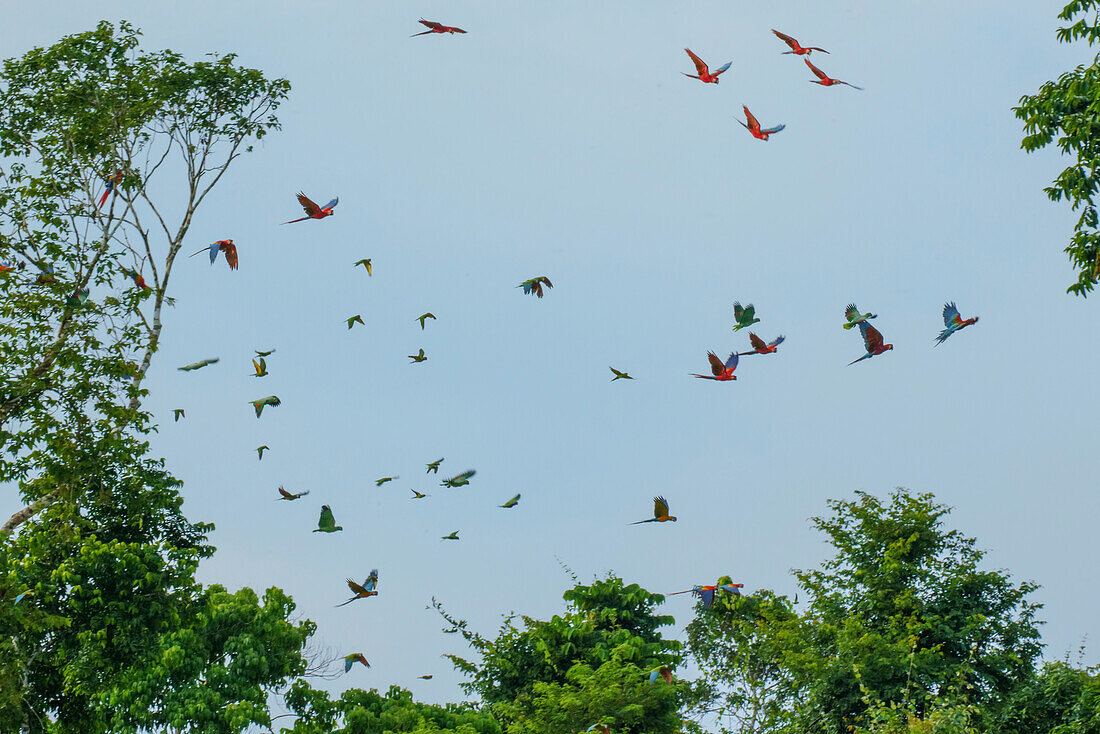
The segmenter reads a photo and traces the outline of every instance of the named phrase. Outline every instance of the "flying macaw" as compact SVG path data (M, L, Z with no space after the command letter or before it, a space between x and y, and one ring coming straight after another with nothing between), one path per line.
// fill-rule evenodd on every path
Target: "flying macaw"
M266 362L264 358L260 357L257 362L257 358L252 360L255 372L252 376L257 377L264 377L269 375L266 366Z
M725 591L735 596L741 596L741 592L740 589L745 585L742 583L730 583L719 585L719 590Z
M265 406L277 407L281 405L281 400L276 396L272 395L253 401L249 401L254 407L257 419L261 417L262 411Z
M649 681L650 684L655 684L658 678L662 678L666 683L671 684L673 682L671 670L668 666L662 666L650 672Z
M760 124L756 117L750 112L747 106L742 106L747 120L747 124L738 120L739 123L748 130L753 137L765 141L769 139L770 135L776 133L785 129L785 124L780 124L772 128L762 129Z
M293 501L310 494L309 490L304 491L296 494L288 492L281 486L277 488L281 496L277 500ZM322 513L322 519L324 516L324 507ZM331 510L328 514L331 520ZM331 532L330 530L325 532Z
M739 355L732 351L724 364L715 353L711 351L708 356L712 371L712 376L703 375L695 373L689 373L693 376L704 379L710 379L718 381L727 381L736 380L737 378L733 373L737 366L739 359Z
M785 336L781 335L776 338L772 342L766 343L754 333L750 332L749 338L753 350L745 353L738 353L742 356L756 354L772 354L777 352L778 345L785 341Z
M646 520L635 522L629 524L639 524L651 522L664 522L669 521L676 522L677 518L668 514L668 506L666 500L661 496L654 497L654 517Z
M610 734L610 726L605 724L594 724L584 731L587 732L596 732L596 734Z
M525 295L534 293L538 298L542 298L544 294L543 285L548 289L553 287L547 276L539 276L523 282L517 287L522 288Z
M355 323L366 326L360 314L357 314L353 316L346 319L347 327L349 330L352 329Z
M417 355L407 355L412 361L409 363L419 363L427 360L428 359L425 355L423 348L420 348Z
M136 286L143 290L147 290L151 288L146 283L142 275L137 271L122 267L121 272L132 280Z
M258 447L257 446L256 450L258 454L258 460L262 461L263 454L265 450L270 450L267 445L262 445Z
M334 515L329 505L322 505L320 516L318 522L318 527L311 532L321 532L330 533L344 530L341 526L335 525Z
M232 271L238 269L238 258L237 249L232 239L228 239L215 242L201 249L188 257L193 257L205 251L209 251L210 264L213 265L219 252L224 252L226 261Z
M807 80L812 83L816 83L825 86L832 86L838 84L846 85L858 90L862 90L862 88L844 81L831 78L811 63L808 59L803 59L805 63L818 78L817 80Z
M373 568L370 574L361 586L352 579L348 578L346 582L349 588L355 594L350 599L336 606L341 607L358 599L378 595L376 588L378 580L378 570Z
M470 484L468 480L476 474L476 470L468 470L456 476L441 482L441 486L444 486L454 488Z
M205 359L177 368L180 371L191 371L203 368L204 367L219 362L220 358L219 357Z
M365 667L370 668L370 664L361 653L354 653L344 656L345 673L348 673L356 662L362 663Z
M437 34L448 33L452 34L457 33L466 34L467 32L461 28L446 26L434 21L427 21L422 18L418 21L430 30L414 34L409 37L415 37L423 35L435 33Z
M686 593L692 593L700 597L703 603L704 608L708 608L712 605L716 591L720 588L716 585L696 585L691 589L683 591L670 593L669 595L676 595Z
M420 323L422 330L424 330L425 326L425 321L428 319L437 320L433 313L427 312L418 317L417 319Z
M862 335L867 353L863 356L849 364L849 366L863 360L883 353L894 348L892 344L884 344L884 337L879 331L865 321L858 324Z
M461 531L456 530L446 536L442 536L442 540L460 540L458 533Z
M399 478L399 476L394 476L392 477L386 477L380 478L376 480L376 486L379 487L388 482Z
M622 372L614 368L609 366L609 370L610 369L614 375L611 381L615 381L619 379L635 379L626 372Z
M419 499L426 498L428 495L424 493L421 493L414 489L409 490L413 493L413 499Z
M434 473L438 474L438 469L444 458L441 458L435 461L434 461L427 464L427 473Z
M174 422L178 422L181 417L185 418L185 409L173 409L174 417Z
M963 320L954 302L946 303L943 310L943 316L946 328L937 336L935 346L939 345L955 332L959 331L968 326L978 322L979 317L974 317L969 319Z
M18 605L24 598L34 596L35 592L32 590L29 590L22 592L15 597L13 604L13 606Z
M685 52L687 53L694 63L697 71L697 75L683 74L690 78L695 78L705 83L719 84L719 76L731 67L732 62L728 62L724 65L713 72L710 72L707 64L689 49L685 48Z
M257 357L264 357L269 356L274 353L276 349L264 351L254 350Z
M752 325L752 324L760 322L760 319L756 318L754 305L750 303L746 306L742 307L738 300L733 303L734 312L734 316L736 324L732 330L736 332L741 329Z
M282 223L285 224L299 222L308 219L322 219L334 214L333 209L338 203L338 197L333 199L323 207L320 207L300 191L297 195L297 199L302 206L307 216Z
M821 48L815 47L802 47L797 40L790 36L773 29L772 30L773 34L786 43L792 49L782 54L809 55L814 51L818 51L828 54L829 52Z
M517 505L521 495L517 493L516 495L505 503L498 507L508 509L515 507Z
M871 319L877 318L877 315L871 313L861 314L854 303L850 303L847 307L845 313L845 317L847 321L843 326L844 329L850 329L862 322Z
M97 208L101 209L107 199L115 189L117 183L121 180L122 172L121 170L116 170L116 172L105 179L105 190L98 202Z
M355 263L353 267L361 265L365 267L366 271L368 272L368 276L372 276L372 265L371 258L366 258L360 260Z

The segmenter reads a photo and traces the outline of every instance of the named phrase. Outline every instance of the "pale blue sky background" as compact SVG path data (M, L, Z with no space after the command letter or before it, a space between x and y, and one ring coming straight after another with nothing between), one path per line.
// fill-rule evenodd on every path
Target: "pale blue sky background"
M200 570L205 582L286 589L319 628L316 640L341 652L363 651L374 667L330 683L332 688L406 686L427 701L459 700L459 679L439 653L464 651L425 607L433 595L488 634L508 610L543 618L561 611L567 564L584 580L611 570L654 591L671 593L728 573L747 586L794 594L790 568L812 567L826 550L807 519L859 488L883 496L897 485L930 492L956 508L949 521L988 548L988 564L1039 582L1048 657L1057 658L1100 632L1096 575L1096 301L1067 296L1072 273L1062 253L1074 216L1041 192L1064 164L1054 152L1025 156L1011 108L1020 96L1093 55L1055 42L1059 2L691 2L213 3L62 2L48 13L24 4L7 8L4 58L109 20L129 19L144 31L145 47L185 53L238 52L242 63L291 80L294 91L279 113L285 127L236 163L195 220L187 251L230 236L241 250L238 273L199 257L177 263L162 347L146 384L162 427L153 444L183 481L188 517L216 523L217 555ZM778 356L744 358L732 385L693 380L688 372L706 372L706 351L746 350L747 333L730 333L733 300L756 303L761 337L788 336ZM840 328L848 301L880 314L875 324L897 348L883 357L848 367L863 351L858 335ZM810 73L769 31L774 27L833 53L814 62L866 91L809 85ZM946 299L982 321L933 350ZM299 188L321 203L340 195L334 218L280 227L298 214ZM345 576L361 577L380 568L380 597L342 607ZM718 87L690 80L686 45L713 65L734 62ZM766 124L788 125L768 143L753 140L736 122L744 103ZM440 478L476 467L471 486L444 490L423 464L445 456ZM649 515L653 494L667 496L678 524L627 526ZM469 35L412 38L421 16L466 28ZM521 295L515 284L544 273L556 284L542 301ZM321 503L331 504L344 533L311 535ZM251 350L272 348L268 379L249 378ZM693 602L686 594L665 603L680 636ZM257 421L248 401L274 392L284 401ZM313 493L295 504L272 502L279 484ZM213 355L221 363L192 374L174 368ZM638 379L610 384L609 363ZM426 310L439 316L423 333L413 319ZM348 332L343 319L357 312L367 325ZM518 491L524 497L513 511L495 507ZM372 256L373 278L351 263ZM373 479L396 473L401 479L376 489ZM430 361L406 364L420 346ZM410 487L433 496L410 502ZM458 528L460 543L438 540Z

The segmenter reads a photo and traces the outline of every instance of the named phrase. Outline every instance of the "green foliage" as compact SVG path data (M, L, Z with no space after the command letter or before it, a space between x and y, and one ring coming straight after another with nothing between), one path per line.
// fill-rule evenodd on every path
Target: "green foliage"
M1043 148L1056 140L1062 153L1076 157L1074 164L1066 168L1045 191L1052 201L1067 200L1074 211L1081 211L1069 244L1065 249L1078 273L1078 280L1066 290L1077 295L1086 296L1100 280L1100 236L1095 198L1097 191L1100 154L1100 57L1095 57L1089 65L1082 65L1043 85L1037 93L1023 96L1014 111L1017 118L1024 122L1025 135L1021 146L1027 153ZM1058 39L1064 43L1084 38L1091 46L1100 41L1100 4L1095 0L1072 0L1059 15L1060 20L1075 21L1058 31Z
M1047 664L1010 698L996 720L996 729L1005 734L1093 734L1100 731L1100 668L1075 668L1066 661Z
M298 680L287 695L287 702L298 718L293 727L280 730L285 734L424 734L443 731L464 734L501 734L500 724L489 714L467 706L453 705L439 706L414 702L411 693L393 685L384 696L373 690L350 689L334 702L323 692L313 689L303 681ZM336 728L342 718L343 728Z

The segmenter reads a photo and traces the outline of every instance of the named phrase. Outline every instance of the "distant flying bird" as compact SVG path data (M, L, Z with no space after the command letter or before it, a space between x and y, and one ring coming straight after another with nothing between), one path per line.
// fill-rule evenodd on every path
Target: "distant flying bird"
M785 129L785 124L780 124L772 128L762 129L760 124L756 117L750 112L746 105L742 107L747 120L747 124L738 120L739 123L748 130L753 137L764 141L768 140L770 135L776 133Z
M655 684L658 678L662 678L666 683L671 684L673 682L671 670L668 666L662 666L650 672L649 681L650 684Z
M438 469L444 458L441 458L437 460L427 464L427 473L434 473L438 474Z
M430 30L414 34L409 37L415 37L423 35L435 33L437 34L448 33L452 34L457 33L466 34L466 31L457 27L446 26L434 21L427 21L422 18L418 21Z
M18 594L15 598L13 602L13 606L17 605L25 598L34 596L35 592L32 590L28 590Z
M265 358L260 357L258 361L255 359L252 360L255 372L252 376L257 377L264 377L269 375L268 371L267 371Z
M387 477L383 477L376 480L376 486L379 487L388 482L399 478L399 476Z
M705 83L719 84L719 76L730 68L732 62L728 62L720 68L716 69L713 73L709 71L707 64L689 49L685 48L685 52L687 53L694 63L697 71L697 75L683 74L688 77L697 79Z
M254 407L257 419L258 417L259 419L265 406L277 407L281 404L281 400L276 396L272 395L253 401L249 401Z
M446 536L442 536L442 540L460 540L458 533L461 531L456 530Z
M954 302L946 303L943 310L943 316L946 328L937 336L935 346L939 345L954 333L978 322L979 317L974 317L969 319L963 320Z
M613 372L614 376L611 381L615 381L619 379L635 379L628 374L629 373L619 371L613 367L608 368Z
M139 272L124 267L120 269L124 275L132 280L137 287L143 290L147 290L151 288L146 283L143 277Z
M353 316L346 319L347 327L349 330L352 329L355 323L366 326L360 314L357 314Z
M417 355L406 355L411 359L411 363L418 363L428 360L423 349L424 348L420 348Z
M725 591L735 596L741 596L741 588L745 585L742 583L730 583L718 586L719 590Z
M818 68L811 63L808 59L804 59L805 63L818 78L817 80L808 80L812 83L816 83L825 86L832 86L838 84L846 85L858 90L862 90L862 88L844 81L831 78Z
M434 677L430 674L427 675L421 675L417 677L420 679L426 680L430 680Z
M792 49L783 54L809 55L814 51L819 51L828 54L829 52L821 48L815 47L802 47L797 40L790 36L773 29L772 30L773 34L786 43Z
M373 568L369 575L362 585L349 578L345 581L354 595L348 600L335 606L341 607L354 601L361 598L367 598L378 595L376 588L378 580L378 570Z
M669 594L671 596L686 593L692 593L697 596L702 600L704 608L709 608L713 602L715 594L719 587L716 585L697 585L690 589L685 591L673 592Z
M517 493L516 495L505 503L498 507L508 509L515 507L517 505L521 495Z
M265 450L270 450L267 445L262 445L258 447L257 446L256 450L258 454L258 460L262 460L263 454Z
M539 276L523 282L517 287L522 288L525 295L534 294L539 298L542 298L544 294L543 285L548 289L553 287L548 277L544 276Z
M850 329L862 322L871 319L877 318L877 315L871 313L861 314L855 303L850 303L847 307L845 313L845 317L847 321L843 326L844 329Z
M307 216L282 223L285 224L299 222L308 219L322 219L334 214L333 209L338 203L338 197L333 199L323 207L320 207L303 193L299 192L297 198Z
M785 341L785 336L781 335L771 342L766 343L754 333L750 332L749 338L753 350L745 353L740 353L741 356L756 354L769 354L776 353L778 346Z
M104 192L98 201L97 208L101 209L108 198L115 190L116 186L120 182L122 174L121 170L116 170L116 172L105 179L105 190Z
M274 353L277 349L272 349L266 351L254 350L257 357L264 357L269 356Z
M730 381L738 379L733 373L737 366L739 360L739 356L736 352L732 352L724 364L713 351L708 352L708 359L710 363L712 372L712 376L690 373L693 376L704 379L710 379L718 381Z
M238 258L237 249L232 240L229 239L215 242L191 255L193 257L205 251L209 251L210 263L212 266L216 259L218 252L224 252L226 261L232 271L238 269Z
M884 344L884 337L880 332L865 321L858 324L862 335L867 353L863 356L849 364L849 366L865 359L882 354L886 351L894 349L892 344Z
M437 320L433 313L428 312L421 315L417 319L420 323L422 329L423 331L425 327L425 323L426 319Z
M308 490L295 494L289 492L281 486L277 488L281 496L278 500L294 501L311 493ZM324 516L324 511L322 511L322 519ZM331 511L329 514L331 520Z
M181 417L185 418L185 409L173 409L174 417L174 422L178 422Z
M668 514L668 505L666 501L663 497L659 496L654 498L654 517L649 519L632 523L630 524L639 524L651 522L665 522L669 521L676 522L677 518Z
M335 525L334 515L329 505L322 505L320 516L318 522L318 528L311 532L322 532L329 533L344 530L341 526Z
M345 673L348 673L357 661L369 669L370 665L362 653L352 653L344 657Z
M216 357L206 359L177 368L180 371L190 371L197 370L220 361L220 358Z
M449 479L444 480L440 485L453 488L468 485L470 479L476 474L476 470L469 470Z
M353 267L361 265L365 268L368 273L368 276L372 276L372 263L371 258L367 258L359 260L355 263Z
M414 489L409 490L414 494L413 499L419 499L426 498L428 495L421 493Z
M746 306L742 307L738 300L733 303L734 312L734 316L736 324L732 330L736 332L741 329L750 326L755 323L759 323L760 319L756 318L754 305L750 303Z

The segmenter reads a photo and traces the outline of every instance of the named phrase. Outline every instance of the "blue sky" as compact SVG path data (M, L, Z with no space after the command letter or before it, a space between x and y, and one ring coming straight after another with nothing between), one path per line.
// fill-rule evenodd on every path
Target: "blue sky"
M611 570L656 592L678 591L728 573L746 586L794 594L790 569L813 567L827 550L808 519L859 488L883 496L898 485L932 493L955 509L949 522L980 541L989 565L1040 583L1048 658L1057 658L1098 634L1095 540L1096 303L1063 293L1074 278L1063 252L1074 216L1041 192L1065 164L1052 150L1025 156L1011 108L1020 96L1093 55L1084 47L1056 44L1058 2L758 4L577 2L217 3L60 3L55 13L13 6L0 54L6 58L107 20L127 19L143 30L145 49L170 48L195 60L208 52L237 52L241 63L291 80L294 89L279 113L285 127L237 162L199 213L184 249L231 237L241 250L238 273L198 258L177 262L163 341L146 385L161 428L153 444L183 481L188 517L216 523L217 555L200 570L205 582L286 589L318 627L317 644L365 653L374 667L331 682L331 688L405 685L426 701L459 700L458 677L438 655L462 650L426 607L432 596L488 634L509 610L541 618L561 611L568 566L584 580ZM736 384L694 380L709 351L746 350L747 334L730 332L733 300L756 303L762 337L788 336L778 356L743 358ZM848 368L863 351L857 334L840 328L846 303L872 310L894 352ZM814 63L867 91L809 85L810 71L769 32L773 27L832 52ZM933 350L945 300L982 321ZM298 189L320 202L341 197L334 218L282 227L298 214ZM379 597L342 607L345 576L361 578L380 568ZM718 86L691 81L686 45L713 65L734 62ZM736 124L744 103L765 123L788 126L765 144ZM421 16L466 28L469 35L410 38ZM679 523L628 527L649 514L654 494L666 496ZM441 456L440 478L476 467L471 486L445 490L423 465ZM556 285L542 300L522 296L515 284L540 274ZM321 503L332 505L343 534L312 534ZM273 348L267 379L249 378L251 350ZM284 401L257 421L247 401L275 393ZM681 629L691 618L687 594L665 603ZM296 503L274 503L277 485L312 493ZM222 362L192 374L174 368L211 355ZM608 364L637 378L611 384ZM422 331L414 319L427 310L439 317ZM367 324L348 332L344 319L358 312ZM496 508L518 491L524 498L512 511ZM371 256L374 277L351 263ZM376 489L374 478L397 474L401 479ZM421 346L430 360L407 364ZM413 503L410 487L432 495ZM460 543L439 540L459 528Z

